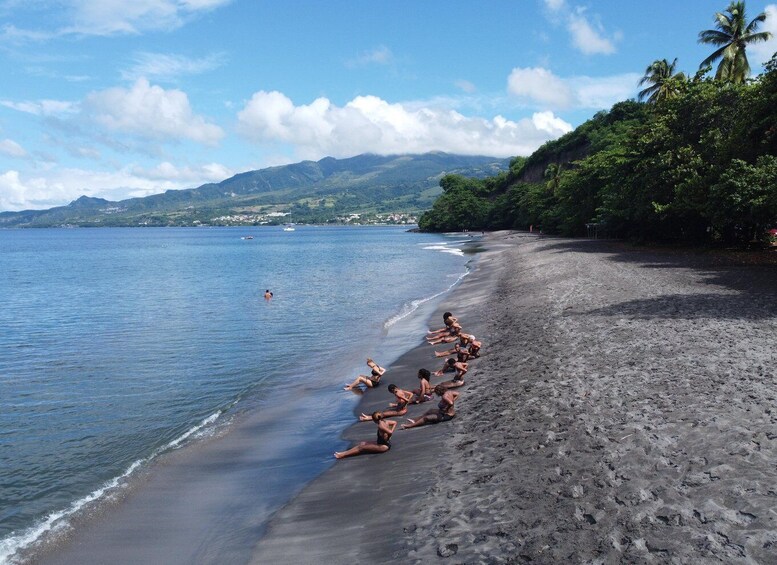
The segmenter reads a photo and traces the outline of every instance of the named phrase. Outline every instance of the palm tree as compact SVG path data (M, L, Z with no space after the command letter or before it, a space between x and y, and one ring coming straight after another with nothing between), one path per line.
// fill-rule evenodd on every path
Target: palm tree
M638 84L640 85L649 84L649 86L638 93L638 99L642 100L646 98L648 102L654 104L660 101L671 98L677 95L679 82L687 80L685 74L681 72L675 73L677 58L675 58L671 64L665 59L653 61L646 69L645 74Z
M699 33L698 42L721 46L700 64L700 68L706 67L721 58L715 76L716 80L735 83L742 83L750 76L750 68L746 53L746 47L751 44L768 40L771 36L771 32L756 32L758 25L764 22L767 16L764 11L746 24L745 1L732 1L724 13L716 12L715 17L716 30L706 30Z
M550 163L547 167L544 173L545 180L547 178L546 187L549 192L556 192L560 183L562 168L560 164L554 163Z

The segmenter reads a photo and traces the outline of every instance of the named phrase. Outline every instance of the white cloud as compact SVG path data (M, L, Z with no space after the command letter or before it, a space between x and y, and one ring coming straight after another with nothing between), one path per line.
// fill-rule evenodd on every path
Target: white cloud
M565 0L544 0L546 7L552 11L556 12L566 8L566 4Z
M16 102L5 100L1 100L0 105L22 112L38 116L59 116L76 112L77 110L77 105L71 102L65 101L50 100L28 101Z
M617 102L625 100L634 96L637 84L642 75L635 73L628 73L603 77L591 77L583 76L562 78L543 68L514 68L508 78L508 92L523 102L545 109L559 110L566 109L607 109Z
M560 132L567 133L573 129L570 124L566 122L549 111L535 113L532 117L532 121L535 127L540 131L546 132L556 138Z
M63 186L58 183L50 183L41 178L31 179L27 182L23 182L18 171L10 170L0 174L0 210L7 211L16 211L30 209L39 209L52 207L62 202L67 196Z
M11 24L7 24L0 28L0 42L10 44L22 44L30 42L40 42L51 38L52 34L48 32L21 29Z
M614 38L611 39L604 37L604 31L601 25L596 25L596 30L586 17L583 10L578 10L577 14L570 14L567 27L571 35L573 44L577 49L586 54L611 54L615 52Z
M156 30L171 30L181 27L186 21L202 12L209 11L227 4L232 0L134 0L130 2L123 0L70 0L69 5L72 25L62 32L92 35L132 34Z
M499 116L489 119L465 116L453 110L414 103L392 104L374 96L359 96L341 107L333 104L326 98L315 99L311 104L297 106L281 92L256 92L238 115L239 131L253 141L272 145L280 142L294 145L298 158L315 159L325 156L344 157L367 152L382 154L420 153L437 150L461 154L491 155L501 157L528 154L544 142L571 130L571 125L548 114L535 118L512 121Z
M234 171L218 163L211 163L195 167L187 166L180 167L166 161L161 163L150 169L146 169L139 167L133 167L131 170L134 175L140 178L157 181L188 183L194 183L198 186L208 182L220 182L234 175Z
M461 90L469 94L474 93L477 89L475 85L472 82L462 79L455 81L454 85Z
M526 98L538 103L542 106L563 109L571 107L576 101L575 93L565 81L544 68L534 67L536 68L514 68L508 78L508 91L512 94L521 98Z
M569 78L569 82L575 92L581 108L594 109L608 109L617 102L626 100L635 96L637 85L643 75L638 73L624 73L624 74L601 77L590 77L584 76Z
M82 106L84 117L110 131L130 133L141 138L168 141L187 139L211 145L218 143L224 135L223 129L206 121L203 117L193 113L186 94L176 89L166 90L158 86L152 86L146 79L141 78L129 89L118 87L92 93L87 96Z
M16 142L10 139L0 140L0 153L13 157L21 158L27 156L27 152L25 151L23 147Z
M221 65L223 60L223 55L211 55L207 57L197 59L185 57L180 55L144 52L136 54L134 66L121 72L123 79L133 81L139 78L147 78L163 80L172 80L182 76L197 75L214 69Z
M385 46L380 46L377 48L363 53L347 62L346 66L350 68L361 67L371 65L388 65L392 63L394 58L390 49Z
M748 47L748 52L752 54L749 58L751 58L751 64L754 73L757 73L756 67L753 63L762 64L768 62L777 51L777 5L773 4L768 4L765 9L767 16L766 21L759 27L758 31L767 31L772 33L771 39L766 42L754 44Z
M112 200L120 200L132 197L142 197L168 190L196 187L208 182L219 182L233 175L233 171L217 163L212 163L194 167L188 166L178 167L168 163L162 163L149 169L133 165L114 171L97 171L74 168L52 169L27 177L12 169L0 175L0 211L16 211L28 209L44 209L70 202L83 195L106 198Z
M597 17L590 19L584 6L572 6L564 0L544 0L544 4L548 10L547 17L555 26L563 23L570 35L573 47L587 55L602 54L613 54L616 50L616 44L621 38L621 33L607 34Z

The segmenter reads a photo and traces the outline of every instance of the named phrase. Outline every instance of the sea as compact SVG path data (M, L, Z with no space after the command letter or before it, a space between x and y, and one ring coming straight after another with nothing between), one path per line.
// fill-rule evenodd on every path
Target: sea
M331 452L346 446L339 434L353 422L358 396L342 390L358 373L367 373L367 356L385 366L422 341L430 317L469 270L468 244L478 237L467 234L424 234L393 226L298 226L288 232L277 226L230 228L104 228L0 230L0 563L13 563L59 533L77 527L78 516L112 500L134 479L171 454L228 436L232 426L267 412L270 424L254 427L258 443L264 431L295 429L302 394L307 414L316 414L317 424L284 445L286 459L304 458L304 472L274 477L272 502L266 516L300 489L300 481L310 480L332 465ZM275 422L286 419L286 427L277 428Z

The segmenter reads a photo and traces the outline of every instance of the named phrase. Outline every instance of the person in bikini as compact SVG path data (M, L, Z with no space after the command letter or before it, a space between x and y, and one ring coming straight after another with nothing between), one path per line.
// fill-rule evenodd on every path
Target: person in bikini
M448 318L445 323L448 327L446 332L439 334L435 334L431 336L427 335L427 341L429 344L436 345L442 343L450 343L457 340L461 334L463 328L456 322L451 322L452 318Z
M408 418L408 423L402 424L401 429L408 429L429 424L434 424L450 420L455 417L455 413L454 404L460 393L450 390L438 384L434 390L435 394L441 398L437 408L429 410L419 418L413 419Z
M460 343L456 343L453 348L448 350L442 351L435 351L435 357L446 357L450 355L456 355L458 362L465 362L469 359L470 355L468 350L462 347Z
M374 412L371 416L372 421L377 424L377 437L375 442L361 442L357 445L345 451L334 453L334 458L339 459L359 455L371 453L383 453L388 451L391 447L390 439L397 425L396 421L384 419L383 413L379 412Z
M383 417L390 417L401 416L407 413L407 406L413 398L413 394L412 392L401 389L394 384L388 384L388 391L395 395L396 401L389 404L389 410L382 411ZM372 419L372 416L362 413L359 417L359 421L368 421Z
M481 342L476 339L474 335L470 334L461 333L459 337L459 343L462 348L467 348L468 353L470 358L476 358L480 356Z
M429 330L427 333L427 339L441 336L441 335L449 333L451 324L458 324L458 319L453 316L451 312L444 312L443 317L444 327L436 330Z
M453 379L439 384L447 388L456 388L464 385L464 376L468 371L468 363L457 362L454 358L449 358L445 363L442 368L434 373L435 376L441 376L446 372L455 371L455 375Z
M412 391L414 396L410 403L413 404L418 404L429 401L433 399L432 395L433 391L430 382L431 373L427 369L423 368L418 370L419 388Z
M351 383L345 386L343 390L350 390L362 384L363 384L368 388L374 388L379 386L382 375L385 373L385 369L377 364L370 358L367 359L367 364L371 369L370 375L360 375Z
M434 376L442 376L448 372L455 372L457 376L463 376L468 370L468 363L461 362L451 357L445 361L442 367L438 370L433 373Z

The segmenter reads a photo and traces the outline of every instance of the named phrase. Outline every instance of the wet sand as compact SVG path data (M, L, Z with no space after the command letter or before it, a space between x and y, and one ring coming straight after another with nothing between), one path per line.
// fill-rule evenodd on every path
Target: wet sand
M503 232L489 235L488 250L439 312L450 309L484 344L484 355L470 366L453 421L395 433L391 452L339 461L277 513L252 553L252 563L711 563L777 563L777 347L777 266L744 264L740 257L687 251L633 249L619 243L585 240L539 239L529 234ZM417 367L437 368L431 346L420 344L391 367L384 380L405 387L415 384ZM374 439L374 425L365 422L347 429L347 440ZM364 395L366 412L391 400L384 387ZM423 412L428 406L413 406L408 416Z

